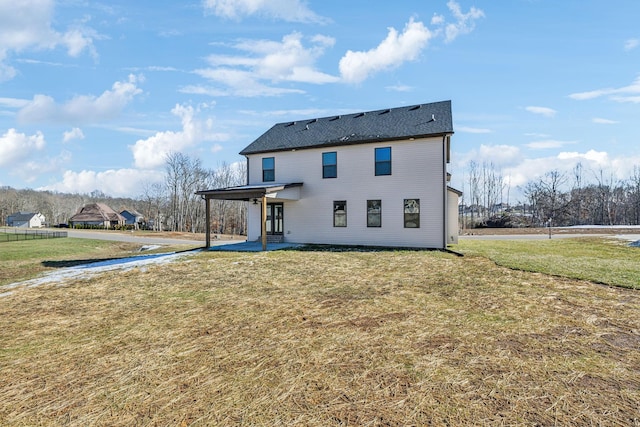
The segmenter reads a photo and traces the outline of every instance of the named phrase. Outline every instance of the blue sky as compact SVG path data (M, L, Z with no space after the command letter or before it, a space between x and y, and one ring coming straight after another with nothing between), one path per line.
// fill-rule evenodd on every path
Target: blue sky
M569 171L581 161L587 179L602 175L614 181L629 178L640 162L640 2L634 0L593 1L589 0L401 0L396 2L285 0L216 0L170 1L0 0L0 186L87 193L97 189L113 196L139 196L147 184L162 181L165 153L176 151L199 157L208 169L244 160L237 153L275 123L452 99L454 122L452 173L454 186L464 189L464 170L469 161L494 163L513 190L551 170Z

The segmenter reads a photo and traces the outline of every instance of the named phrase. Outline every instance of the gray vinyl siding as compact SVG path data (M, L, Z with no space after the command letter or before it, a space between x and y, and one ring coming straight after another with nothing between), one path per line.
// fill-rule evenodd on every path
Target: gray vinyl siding
M261 157L275 157L275 183L302 182L299 201L280 200L284 202L284 241L303 243L397 246L414 247L442 248L445 222L445 165L443 157L443 137L331 147L331 151L337 151L337 178L322 179L322 153L329 150L321 148L248 155L249 184L260 184L262 178ZM392 146L392 176L374 176L374 148ZM404 201L408 198L420 199L420 228L404 228ZM382 200L382 228L366 227L366 200ZM256 240L260 235L260 204L249 203L248 240ZM347 200L347 227L333 227L333 203L337 200Z

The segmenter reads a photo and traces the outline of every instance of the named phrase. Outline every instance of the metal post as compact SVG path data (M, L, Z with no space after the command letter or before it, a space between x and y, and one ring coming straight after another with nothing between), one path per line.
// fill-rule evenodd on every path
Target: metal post
M205 202L206 224L206 241L205 248L210 248L211 244L210 220L210 200L209 198L205 196Z
M262 222L261 229L262 247L262 251L266 251L267 247L267 234L266 236L267 231L266 227L267 217L267 202L266 195L265 193L262 197Z

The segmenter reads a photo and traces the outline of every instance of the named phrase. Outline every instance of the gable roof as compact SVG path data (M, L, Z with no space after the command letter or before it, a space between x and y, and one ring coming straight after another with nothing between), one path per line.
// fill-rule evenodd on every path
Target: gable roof
M291 122L278 123L239 153L243 155L298 149L334 146L435 136L453 133L451 101L438 102L344 115L339 115L321 118Z
M23 211L7 216L7 220L11 220L15 222L29 221L38 213L30 212L21 212Z
M74 215L69 220L75 222L90 221L117 221L121 222L125 220L123 217L108 206L102 203L96 203L92 204L88 204L84 206Z
M121 216L122 215L128 214L135 217L142 217L143 215L134 209L125 209L120 212Z

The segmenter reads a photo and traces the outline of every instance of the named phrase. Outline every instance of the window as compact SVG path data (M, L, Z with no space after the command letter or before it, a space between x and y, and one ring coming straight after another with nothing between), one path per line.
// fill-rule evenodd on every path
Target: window
M367 200L367 227L381 227L381 200Z
M322 154L322 168L323 178L337 178L337 152L326 152Z
M347 201L333 201L333 217L334 227L347 227Z
M391 175L391 147L386 147L382 148L375 148L375 176L387 175Z
M262 178L263 182L275 181L275 161L274 157L262 158Z
M420 228L420 199L404 199L404 228Z

